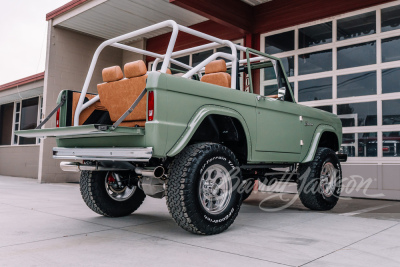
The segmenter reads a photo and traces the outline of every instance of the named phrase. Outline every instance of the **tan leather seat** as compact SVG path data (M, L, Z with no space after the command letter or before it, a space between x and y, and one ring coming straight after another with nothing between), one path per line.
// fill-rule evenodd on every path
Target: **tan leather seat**
M101 101L98 101L93 104L81 112L79 119L79 125L83 125L85 122L95 110L107 111L107 109L102 105ZM74 118L75 114L75 112L81 93L75 92L73 92L72 103L72 113L71 118ZM90 100L96 96L91 94L86 94L86 99Z
M220 59L222 60L217 60L213 61L206 65L205 70L205 74L201 79L202 82L204 82L230 88L231 86L231 78L230 74L226 73L227 69L225 60Z
M107 109L110 115L111 121L115 122L128 110L146 86L147 70L145 63L141 60L125 64L124 69L126 79L121 79L121 74L122 72L119 66L116 66L104 69L102 73L104 83L97 85L99 95L101 102ZM133 112L128 115L120 125L120 126L133 127L137 125L140 126L144 126L146 121L146 106L147 98L146 94L133 111Z

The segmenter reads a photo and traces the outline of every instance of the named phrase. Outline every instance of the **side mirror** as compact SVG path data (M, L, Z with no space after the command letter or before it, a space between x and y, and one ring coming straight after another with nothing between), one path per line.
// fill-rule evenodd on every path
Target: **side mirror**
M286 91L286 87L282 87L278 89L278 99L283 101L285 97Z

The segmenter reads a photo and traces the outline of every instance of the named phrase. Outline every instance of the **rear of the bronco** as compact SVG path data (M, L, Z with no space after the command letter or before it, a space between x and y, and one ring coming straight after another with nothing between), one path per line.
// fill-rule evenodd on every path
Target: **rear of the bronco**
M177 223L183 228L191 232L201 234L215 234L227 229L236 217L242 201L240 189L244 186L240 172L240 164L234 153L223 145L210 142L190 142L197 136L185 137L185 132L201 125L196 115L204 113L207 107L241 92L228 89L229 83L226 79L221 83L219 78L230 78L229 74L217 71L204 76L203 83L168 73L148 72L143 61L136 61L124 65L124 74L117 65L103 70L103 83L97 85L98 95L86 93L83 104L89 103L91 99L99 98L80 113L78 126L74 126L74 118L81 92L65 90L58 95L56 117L57 128L22 131L17 134L24 136L48 137L56 139L57 146L53 148L53 158L63 160L59 166L65 171L81 172L80 183L82 196L87 206L99 214L112 217L126 216L139 208L146 196L158 198L166 197L169 210ZM226 71L225 62L220 60L207 65L220 70ZM192 211L191 223L184 219L187 211ZM225 123L233 130L237 126L233 120ZM193 183L193 176L197 176L200 183ZM190 202L182 202L182 193ZM195 165L183 168L189 161ZM199 194L199 185L204 191ZM244 101L240 97L235 101ZM187 189L180 193L185 185ZM207 82L208 77L212 77L211 81ZM197 174L201 169L202 175ZM217 82L212 81L216 77Z
M341 174L340 161L337 153L340 146L341 134L340 120L333 115L296 104L281 62L277 58L193 30L169 20L104 42L95 53L86 81L81 92L64 90L59 95L56 107L37 129L17 132L20 136L56 138L57 146L53 148L53 158L62 160L60 167L65 171L80 172L80 190L85 203L96 213L111 217L126 216L137 210L147 196L158 198L166 197L168 209L176 223L187 231L198 234L217 234L227 229L235 220L243 200L250 194L256 180L270 184L287 176L274 169L287 168L292 171L288 177L287 182L297 182L301 199L306 206L315 210L326 210L335 207L340 191ZM157 58L150 71L142 60L127 63L122 70L118 65L102 70L103 82L97 85L97 95L87 92L100 51L108 45ZM174 28L166 54L162 55L124 45L118 42L167 26ZM253 94L252 76L267 66L276 73L277 94L261 95ZM223 45L231 49L231 53L216 52L194 68L172 58L187 53L217 47ZM212 41L212 43L180 51L173 52L178 30ZM53 114L56 114L56 128L41 128ZM169 61L188 71L171 74ZM239 60L238 51L246 53L247 59ZM160 71L156 71L159 61L163 61Z

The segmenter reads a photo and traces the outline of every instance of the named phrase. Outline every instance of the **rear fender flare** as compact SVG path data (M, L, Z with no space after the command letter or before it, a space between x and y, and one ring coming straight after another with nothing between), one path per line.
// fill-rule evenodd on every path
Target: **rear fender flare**
M220 106L211 105L207 105L199 108L189 122L186 129L179 139L171 149L167 152L167 156L172 157L179 153L185 148L200 125L205 118L210 115L221 115L231 117L237 119L241 124L244 130L246 136L247 148L247 156L249 160L251 157L251 152L252 150L250 133L247 124L242 116L235 110L228 108Z

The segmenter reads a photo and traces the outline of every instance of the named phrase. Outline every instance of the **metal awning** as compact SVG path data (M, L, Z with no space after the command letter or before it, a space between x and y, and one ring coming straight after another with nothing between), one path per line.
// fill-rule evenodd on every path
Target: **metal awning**
M172 4L167 0L92 0L66 12L58 16L53 19L53 26L58 26L87 34L101 38L108 39L163 21L170 19L174 20L179 24L186 26L190 26L208 20L206 18L184 9ZM145 38L151 38L171 31L170 27L141 36Z

